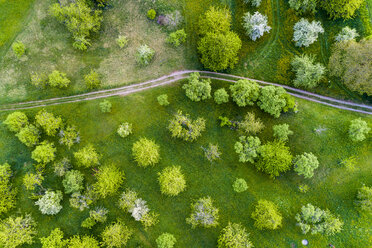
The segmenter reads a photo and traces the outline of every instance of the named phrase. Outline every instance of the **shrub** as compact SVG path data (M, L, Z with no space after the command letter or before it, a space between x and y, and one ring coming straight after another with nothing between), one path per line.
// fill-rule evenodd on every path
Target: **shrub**
M359 36L359 35L356 30L351 28L347 26L346 26L339 32L335 38L335 39L337 42L353 40L357 37Z
M192 209L190 217L186 219L186 223L191 224L193 229L194 227L201 226L206 228L213 227L214 227L218 225L219 214L219 210L213 206L213 202L211 198L209 197L205 197L197 200L195 203L191 204L191 209Z
M87 88L90 89L94 89L100 87L101 83L100 76L95 70L91 70L90 73L85 75L84 78L85 83Z
M94 145L88 144L83 148L79 150L80 151L74 153L74 156L76 160L78 166L83 167L89 168L96 165L99 165L99 154L98 154L93 146Z
M205 35L209 33L225 33L229 32L231 24L231 14L229 10L225 8L216 8L212 6L211 6L208 11L205 12L204 15L199 18L199 34L201 35Z
M67 172L66 171L65 177L62 182L63 185L65 189L65 193L67 194L80 191L84 188L83 184L84 178L83 174L80 171L76 170L72 170Z
M236 179L233 184L233 188L235 192L240 193L246 191L248 188L248 186L246 182L243 178L236 178Z
M334 235L342 230L343 222L337 218L328 210L321 210L320 208L316 207L311 204L307 204L306 206L302 206L301 212L297 214L295 218L298 223L297 224L301 229L304 235L310 231L311 231L311 234L317 234Z
M8 126L7 127L10 131L14 132L18 132L23 128L28 125L28 119L26 115L22 112L17 111L8 115L5 121L3 123Z
M106 198L107 196L115 194L122 184L124 180L124 174L116 165L112 164L108 165L107 165L100 167L95 175L97 182L93 185L95 193L100 197L102 198Z
M0 165L0 214L6 213L15 206L16 202L16 197L17 191L13 186L10 180L12 173L11 167L8 163L4 163L6 164Z
M208 148L206 148L202 146L201 147L204 152L204 156L208 159L208 161L212 163L215 160L220 159L221 153L219 150L218 145L219 144L214 145L210 143L209 142Z
M48 84L53 87L62 88L68 87L70 83L70 80L67 78L65 73L60 72L56 70L53 71L53 72L48 75Z
M161 94L163 95L159 95L157 98L157 102L158 100L159 105L164 106L166 106L170 104L168 100L168 95L166 94Z
M250 38L250 39L254 41L264 35L265 32L269 32L272 28L267 24L268 22L267 17L256 11L252 16L250 12L248 12L244 14L243 19L243 26L246 32L246 33Z
M342 18L345 19L349 19L353 17L356 10L360 7L363 2L363 0L326 0L320 2L320 6L325 10L326 10L332 19Z
M314 58L313 56L301 55L302 56L297 56L291 61L292 68L296 75L296 77L294 81L294 85L297 87L301 86L307 88L313 88L317 86L319 82L323 77L326 71L325 67L322 64L318 63L314 64Z
M229 222L228 224L221 232L218 239L218 243L217 247L220 248L251 248L254 246L253 245L249 239L249 234L246 230L241 224L231 223Z
M175 137L180 138L186 141L192 141L196 140L200 135L201 137L201 132L205 130L205 119L201 118L197 118L196 120L192 120L187 114L185 115L182 114L182 111L178 110L177 114L175 114L173 119L171 119L168 128L171 133L172 137Z
M42 127L48 136L55 136L57 132L57 130L61 128L63 124L62 120L60 117L56 117L52 114L54 113L50 113L45 110L40 110L35 117L35 122L38 126Z
M61 177L65 175L68 170L72 167L69 159L68 158L64 158L58 161L53 164L54 168L54 172L57 176Z
M302 184L298 186L298 188L299 192L303 193L307 193L309 189L309 186L306 184Z
M48 141L43 141L37 146L31 154L31 158L38 162L38 163L45 164L46 164L53 161L55 158L55 154L57 149L54 147L54 143L46 142Z
M128 211L132 209L133 209L135 204L136 199L138 199L137 193L135 191L128 189L121 195L121 197L119 201L119 206L122 210L130 212Z
M94 237L88 236L74 236L69 239L68 248L90 248L100 248L100 244L99 243Z
M152 166L159 162L160 156L160 152L159 154L160 147L153 141L146 138L142 138L140 139L134 143L132 148L132 152L134 159L138 164L139 166L143 167Z
M261 230L266 229L273 230L277 229L281 227L282 221L282 217L277 207L273 202L265 200L259 200L251 216L255 221L254 226L259 229Z
M367 122L364 121L360 118L359 118L351 121L351 123L349 127L349 136L351 140L355 142L360 141L362 141L367 138L366 137L371 129L370 127L369 129Z
M301 20L294 25L294 30L293 41L296 41L295 45L299 47L303 46L307 47L316 41L319 33L323 33L324 31L319 21L312 21L311 23L306 19L302 18Z
M128 136L132 133L132 124L130 123L125 122L121 124L118 129L117 132L122 138L124 138Z
M243 120L238 123L238 129L247 134L251 133L254 134L260 133L263 128L264 130L265 125L261 122L260 118L256 118L254 113L252 112L247 112Z
M123 35L119 35L117 39L116 40L117 45L121 48L123 48L127 45L128 41L127 37Z
M221 88L217 90L214 93L214 99L217 104L227 103L229 100L229 95L225 89L223 88Z
M164 15L160 15L157 20L157 22L158 24L166 26L168 29L169 30L174 30L180 27L180 26L183 22L183 17L180 11L178 10L174 10L174 11L167 13Z
M12 49L15 55L19 58L21 58L25 53L25 47L23 43L19 41L17 41L12 44Z
M105 100L101 102L100 101L99 106L100 108L102 113L110 113L111 111L112 105L110 101L106 100Z
M63 240L63 237L64 233L59 228L55 228L50 234L48 237L42 237L41 236L40 241L42 245L42 248L65 248L68 242L68 240Z
M290 130L288 124L278 124L273 126L274 137L281 141L287 141L289 135L293 135L293 131Z
M155 54L155 51L146 45L142 45L137 49L136 58L138 64L142 66L144 66L149 65Z
M0 221L0 244L5 248L14 248L26 244L31 245L33 242L33 237L37 232L35 227L36 223L30 215L26 215L24 218L23 216L17 217L9 217Z
M60 203L62 200L63 196L61 191L55 191L57 192L51 191L46 191L45 194L34 204L39 206L39 210L43 213L41 214L54 215L58 213L59 213L62 208L62 207Z
M182 87L185 91L187 97L193 101L198 101L205 100L211 98L211 83L210 79L207 79L199 80L200 74L197 72L193 72L188 78L188 83L183 85Z
M293 162L294 166L294 171L296 171L299 175L303 175L306 178L310 178L314 175L314 171L317 167L318 169L319 163L317 158L314 154L310 153L305 153L301 155L298 155L295 157Z
M233 100L239 107L243 107L248 105L252 106L259 96L260 88L257 82L246 80L238 80L237 82L230 86L231 94Z
M240 136L238 142L236 142L234 146L235 152L239 154L239 162L249 162L254 163L255 158L259 157L258 156L258 149L260 148L261 142L259 138L258 137L248 136L249 137L244 136Z
M174 235L167 233L162 233L156 240L157 247L160 248L173 248L177 240L174 236Z
M244 2L248 4L248 3L252 3L250 4L255 7L259 7L261 3L261 0L244 0Z
M103 245L104 245L110 248L113 247L121 247L126 246L126 245L128 241L131 237L133 233L133 231L120 222L116 222L105 228L101 235L103 241Z
M156 16L156 11L154 9L150 9L149 11L148 9L147 16L148 18L152 20L154 20Z
M167 167L163 169L161 173L158 173L158 179L160 187L160 189L162 193L163 194L171 196L175 196L184 191L186 187L186 181L184 176L181 171L181 167L179 166L170 166L172 167Z
M30 124L21 129L16 135L20 141L24 144L29 147L33 147L34 146L39 142L40 134L39 130L34 125Z
M259 98L259 100L257 104L261 109L277 118L279 117L281 113L285 108L287 104L287 101L285 97L286 93L286 92L282 87L272 86L266 86L262 88L261 87Z
M315 0L289 0L289 4L290 8L294 9L296 12L297 13L302 15L303 14L310 14L314 15L316 13L316 9L317 1Z
M46 74L42 73L41 74L34 72L33 71L30 75L30 83L35 86L39 88L45 88L48 82L48 78Z
M179 29L181 30L178 30L169 34L168 38L166 39L167 43L174 45L176 47L178 47L180 44L185 42L187 37L187 35L184 29Z
M369 187L364 185L358 190L357 199L355 203L356 205L362 213L366 213L367 214L372 215L372 187Z

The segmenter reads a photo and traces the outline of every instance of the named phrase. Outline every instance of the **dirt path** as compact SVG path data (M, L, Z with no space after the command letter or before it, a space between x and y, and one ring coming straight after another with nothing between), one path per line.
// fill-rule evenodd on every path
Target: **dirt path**
M186 78L193 72L200 72L201 77L219 80L233 83L240 79L246 79L258 82L261 85L271 85L280 86L286 89L288 93L296 97L340 109L361 113L372 115L372 106L368 105L355 103L353 102L340 100L320 95L291 87L274 83L233 75L215 72L188 70L177 71L159 78L136 84L110 89L91 92L83 94L49 99L9 104L0 105L0 111L9 111L42 107L77 102L85 101L116 96L122 96L165 85L173 83Z

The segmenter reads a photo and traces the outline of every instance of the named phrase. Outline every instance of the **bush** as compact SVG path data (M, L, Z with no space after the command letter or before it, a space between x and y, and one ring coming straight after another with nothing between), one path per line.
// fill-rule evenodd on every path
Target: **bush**
M169 34L168 38L166 39L167 43L174 45L176 47L178 47L180 44L185 42L187 37L187 35L184 29L179 29L181 30L178 30Z
M157 247L160 248L173 248L175 244L177 241L173 234L166 233L162 233L156 240Z
M240 193L246 191L248 188L248 186L246 182L243 178L236 178L236 179L233 184L233 188L235 192Z
M105 101L99 103L99 107L100 107L102 113L110 113L111 111L112 105L110 101L106 100L103 100Z
M104 245L110 248L113 247L121 247L126 246L126 245L128 241L131 237L133 233L133 231L120 222L116 222L105 228L101 235L103 241L103 245Z
M249 239L249 234L246 230L241 224L231 223L229 222L228 224L221 232L218 239L218 243L217 247L220 248L251 248L254 246L253 245Z
M243 26L246 32L246 33L250 38L250 39L254 41L264 35L265 32L269 32L272 28L267 24L268 22L267 17L256 11L252 16L249 12L248 12L244 14L243 19Z
M280 117L281 112L286 110L286 108L288 104L288 99L292 99L291 98L282 87L274 86L266 86L262 88L261 87L260 94L258 100L259 100L257 104L261 109L268 113L272 115L276 118ZM287 94L289 98L286 97Z
M359 36L359 35L356 30L357 29L353 29L347 26L346 25L338 34L335 38L335 39L337 42L353 40L357 37Z
M7 127L10 131L14 132L18 132L23 128L28 125L28 119L26 115L22 112L17 111L8 115L5 121L2 122L6 125L7 125Z
M238 142L236 142L234 146L235 152L239 154L239 162L249 162L254 163L255 158L259 157L258 156L258 149L260 148L261 142L259 138L258 137L248 136L249 137L244 136L240 136Z
M155 51L146 45L142 45L137 49L136 58L138 64L142 66L146 66L149 65L153 58L155 54Z
M315 0L289 0L289 4L290 8L294 9L296 12L297 13L301 15L304 14L310 14L314 15L316 13L316 9L317 1Z
M229 10L225 8L214 8L212 5L206 13L205 11L204 15L199 18L199 34L201 35L205 35L209 33L225 33L229 32L231 24L231 14Z
M306 19L302 18L301 20L294 25L294 30L293 41L296 41L295 45L299 47L303 46L307 47L313 43L318 39L318 35L319 33L323 33L324 31L319 21L312 21L311 23Z
M54 146L54 143L46 142L48 141L43 141L37 146L31 154L31 158L38 162L38 163L45 164L46 164L53 161L55 158L55 154L57 150Z
M186 223L191 224L193 229L194 228L198 226L205 227L205 228L214 227L218 225L219 214L219 210L213 206L213 202L211 198L209 197L205 197L197 200L195 203L191 204L191 209L192 209L190 217L186 219Z
M12 44L12 49L15 55L19 58L21 58L25 53L25 47L23 43L19 41L17 41Z
M363 2L363 0L326 0L320 2L320 6L325 10L326 10L332 19L342 18L345 19L349 19L353 17L356 10L360 7Z
M159 154L160 147L153 141L145 138L141 138L136 142L134 143L132 148L132 152L134 159L138 164L139 166L143 167L152 166L159 162L160 156L160 152Z
M42 248L65 248L68 242L68 240L63 240L63 237L64 233L59 228L55 228L50 234L48 237L42 237L41 236L40 241L42 245Z
M238 123L238 129L247 134L253 133L251 134L256 134L262 131L262 128L263 130L265 126L260 119L261 118L256 118L254 113L252 112L248 112L245 116L243 120Z
M357 201L355 203L356 205L362 213L366 213L367 214L372 215L372 187L370 187L363 185L358 191L357 197Z
M123 35L119 35L117 39L116 40L117 45L121 48L123 48L127 45L128 41L127 37Z
M360 118L359 118L351 121L351 123L349 127L349 136L351 140L355 142L360 141L362 141L367 138L366 137L371 129L370 127L369 129L367 122L364 121Z
M63 185L65 189L65 193L67 194L80 191L84 188L83 184L84 178L83 174L80 171L76 170L72 170L67 172L66 171L65 177L62 182Z
M242 79L244 80L239 80L232 85L230 86L231 94L233 100L239 107L243 107L248 105L252 106L259 96L260 88L257 82Z
M296 75L296 77L294 81L294 85L297 87L301 86L307 88L313 88L317 86L319 82L323 77L326 71L325 67L322 64L318 63L314 64L314 58L313 56L301 55L302 56L297 56L291 61L292 68Z
M74 236L72 237L71 237L68 244L68 248L100 248L100 244L99 243L94 237L88 236Z
M63 124L62 120L60 117L56 117L51 113L48 112L44 110L40 110L35 117L35 123L39 126L43 128L47 135L51 136L55 136L57 132L57 130L61 128Z
M63 196L61 191L55 191L57 192L51 191L46 191L45 194L34 204L39 206L39 210L43 213L41 214L54 215L58 213L59 213L62 208L61 204L60 203L62 200Z
M70 80L67 78L65 73L60 72L56 70L53 71L53 72L48 75L48 84L53 87L62 88L68 87L70 83Z
M290 130L288 124L278 124L273 126L274 137L281 141L287 141L289 135L293 135L293 131Z
M122 184L124 180L124 174L116 165L112 164L108 165L107 165L100 167L95 175L97 182L93 185L95 193L96 193L98 197L105 198L108 196L115 194Z
M282 221L282 217L277 207L273 202L265 200L259 200L251 216L255 221L254 226L259 229L261 230L266 229L273 230L277 229L281 227Z
M162 193L163 194L171 196L175 196L184 191L185 191L186 185L186 181L181 171L181 167L179 166L173 166L171 167L167 167L163 169L161 173L158 173L158 179L160 187L160 189Z
M14 248L26 244L31 245L33 242L33 237L37 232L35 226L37 225L30 215L26 215L24 218L23 216L17 217L9 217L0 221L0 244L5 248Z
M20 130L16 135L20 141L24 144L29 147L33 147L34 146L39 142L40 134L39 130L33 125L31 123Z
M175 114L173 119L171 119L169 125L168 124L168 129L171 133L172 137L175 137L180 138L186 141L192 141L196 140L200 135L201 137L201 132L205 130L205 119L201 118L195 119L197 120L192 120L187 114L185 115L182 114L182 111L178 110L177 114Z
M211 98L211 83L210 79L207 79L199 80L200 74L197 72L193 72L188 78L188 83L183 85L182 87L185 91L187 97L193 101L197 101L206 100L210 98Z
M214 93L214 99L217 104L227 103L229 100L229 95L225 89L223 88L221 88L217 90Z
M125 122L121 124L118 129L117 132L122 138L124 138L128 136L132 133L132 124L130 123Z
M32 72L30 75L30 83L35 86L39 88L45 88L48 82L48 77L43 73L40 74L35 72Z
M170 104L168 100L168 95L166 94L161 94L163 95L159 95L157 98L157 102L158 100L159 105L164 106L166 106Z
M87 88L90 89L92 89L99 88L101 84L100 76L95 70L91 70L90 73L84 76L84 80Z
M294 166L294 171L296 171L299 175L303 175L305 178L309 178L313 177L314 173L314 170L318 168L319 164L317 157L314 154L310 153L305 153L301 155L298 155L295 157L293 162Z
M250 4L255 7L259 7L261 3L261 0L244 0L244 2L248 4L248 3L252 3Z
M99 154L98 154L93 146L94 145L89 144L88 145L81 149L77 152L74 153L74 156L76 160L77 165L81 167L84 167L89 168L96 165L99 165Z
M148 9L147 16L148 18L152 20L154 20L156 16L156 11L154 9L150 9L149 11Z
M0 165L0 214L6 213L15 206L16 202L16 197L17 191L13 186L10 180L12 173L11 167L8 163L4 163L6 164Z

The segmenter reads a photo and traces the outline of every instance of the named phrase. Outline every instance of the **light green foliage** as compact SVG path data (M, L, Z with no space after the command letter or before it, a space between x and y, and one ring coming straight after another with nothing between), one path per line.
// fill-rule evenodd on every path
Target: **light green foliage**
M95 210L91 210L89 213L90 216L83 221L81 225L82 227L90 229L98 222L103 223L107 220L108 209L101 207L97 207Z
M141 220L140 220L146 231L149 227L156 225L159 221L158 218L159 216L160 215L154 212L148 212L148 213L142 216Z
M186 40L187 35L184 29L179 29L181 30L178 30L169 34L166 41L171 44L177 47L182 43L184 43Z
M177 239L172 234L168 233L162 233L156 240L157 247L160 248L173 248L175 245L177 241Z
M137 50L136 57L137 63L142 66L146 66L149 65L153 58L155 54L155 51L148 46L146 45L141 45Z
M186 223L191 224L193 229L194 228L198 226L199 226L207 228L214 227L218 225L219 213L219 209L214 207L212 199L208 196L203 198L198 199L195 203L191 204L191 215L190 217L186 219Z
M78 166L84 167L88 168L97 165L99 165L99 154L98 154L93 146L94 145L89 144L88 145L81 149L77 152L74 153L74 156L76 160Z
M296 215L295 218L298 223L296 224L301 228L303 235L310 231L312 235L313 234L324 234L328 236L336 234L342 230L343 222L336 217L328 210L323 210L317 207L316 207L309 203L301 208L301 212Z
M55 191L57 192L51 191L46 191L44 195L37 201L34 204L39 206L39 210L44 214L49 215L54 215L58 213L59 213L62 208L62 205L60 204L61 200L62 202L63 196L61 191Z
M279 228L282 224L282 217L277 207L273 202L265 200L259 200L251 216L255 221L254 226L259 229L261 230L265 229L274 230Z
M29 245L33 243L33 236L37 233L35 228L36 224L30 215L26 215L24 218L23 216L17 217L9 217L5 219L0 219L0 243L3 248L15 248L24 244L29 244Z
M199 18L199 34L201 35L205 35L209 33L225 33L229 31L230 30L231 22L231 14L229 10L225 8L215 8L212 5L208 11L204 13L204 15Z
M70 80L67 78L66 73L61 72L56 70L53 71L53 72L48 75L48 84L53 87L62 88L68 87L70 83Z
M297 155L294 159L293 163L294 165L294 171L296 171L299 175L303 175L305 178L309 178L313 177L314 174L314 170L318 168L319 167L319 163L317 157L312 153L306 153L306 152L301 155Z
M298 188L299 192L303 193L307 193L309 190L309 186L306 184L302 184L298 186Z
M363 0L323 0L325 1L320 1L320 6L325 10L326 10L329 15L332 19L342 18L345 19L349 19L353 17L355 13L356 10L360 7L363 2Z
M54 146L54 143L46 142L48 141L43 141L35 148L30 157L39 163L44 164L46 164L53 161L55 158L55 154L57 150Z
M123 35L119 35L117 39L116 40L117 45L122 49L123 48L127 45L128 41L127 37Z
M64 240L63 237L64 233L59 228L55 228L50 234L48 237L42 237L41 236L40 241L42 245L42 248L65 248L68 242L68 240Z
M372 215L372 187L369 187L364 185L358 190L357 199L355 203L356 205L362 213L366 213L367 214Z
M103 245L110 248L115 247L121 247L126 246L127 243L131 237L133 233L133 231L122 223L120 222L116 222L105 228L101 235L103 241Z
M248 106L252 106L257 99L258 99L260 93L260 89L259 84L253 81L242 79L243 80L238 80L237 82L230 86L231 94L233 101L240 107Z
M128 189L121 195L121 197L119 201L119 206L122 210L130 212L128 211L132 209L133 209L135 204L136 199L138 199L137 193L135 191Z
M257 169L265 173L270 175L271 179L277 177L280 173L288 171L291 167L292 163L292 156L289 150L289 147L285 146L285 143L280 141L272 141L274 142L269 142L265 144L258 148L259 158L255 165Z
M360 141L362 141L367 138L369 131L372 129L368 126L367 122L364 121L360 118L352 120L348 130L350 139L355 142Z
M69 159L68 158L64 158L58 161L53 164L54 169L54 173L58 176L61 177L65 175L68 170L72 167Z
M60 129L59 136L60 136L59 143L65 145L70 149L73 144L81 142L80 141L80 139L79 132L77 131L75 126L72 126L68 125L67 127L61 130Z
M214 99L217 104L227 103L229 100L229 95L225 89L223 88L221 88L217 90L214 93Z
M82 194L80 192L76 192L72 194L70 199L69 200L71 206L75 208L77 208L81 211L83 211L86 209L84 208L89 208L89 205L93 203L94 197L94 193L92 188L91 187L87 187L86 193Z
M187 114L185 115L182 114L182 111L178 110L177 114L175 114L173 119L171 119L168 128L172 135L172 137L175 137L180 138L186 141L193 141L200 136L201 136L201 132L205 130L205 119L203 118L197 118L196 120L192 120Z
M292 67L292 69L295 73L296 74L296 78L294 80L294 85L297 87L301 86L307 88L313 88L317 86L319 82L323 77L326 71L325 67L322 64L318 63L314 63L315 58L312 56L303 55L299 56L295 56L291 63Z
M332 76L340 77L346 87L353 91L357 91L360 95L365 93L369 96L372 96L372 63L370 63L370 59L372 56L372 39L366 39L359 42L353 40L346 42L337 42L334 46L330 57L328 66L331 77Z
M55 136L57 132L57 130L61 128L63 124L62 121L61 117L56 117L52 114L54 113L50 113L45 110L40 110L35 117L35 121L37 125L43 128L47 135L51 136Z
M73 2L66 6L63 6L58 3L53 4L50 8L49 11L58 21L66 25L67 29L71 32L74 40L73 47L81 50L85 50L91 45L88 38L92 32L98 32L103 18L101 10L94 10L90 9L86 1L80 0L79 1Z
M249 238L249 234L246 230L241 224L233 223L229 222L227 226L223 228L220 234L218 239L218 243L217 247L220 248L251 248L254 246L253 245Z
M39 88L45 88L48 82L48 78L46 74L42 73L32 72L30 75L30 79L31 79L30 83L35 86Z
M7 125L8 129L13 132L18 132L24 127L27 125L28 125L28 120L27 115L22 112L16 111L18 112L14 112L8 115L6 119L3 123L6 125Z
M219 144L214 145L210 143L209 143L207 148L203 147L203 146L201 147L204 152L204 156L208 159L208 161L212 163L214 161L218 159L220 159L221 153L219 150L218 145Z
M66 247L71 248L100 248L100 244L99 243L94 237L84 235L86 236L74 236L69 239L68 246Z
M19 41L17 41L12 44L12 49L15 55L19 58L21 58L25 53L25 47L23 43Z
M177 195L181 192L185 191L186 187L186 181L184 176L181 171L181 167L179 166L170 166L165 168L164 168L161 173L158 173L158 179L160 187L161 193L167 195L171 196L175 196Z
M283 87L271 86L266 86L262 88L261 87L260 93L259 100L257 104L262 110L272 115L276 118L278 118L283 110L287 104L287 102L284 96L286 92Z
M95 184L93 186L96 194L101 198L106 198L107 196L115 194L122 184L124 180L124 172L123 172L114 164L111 164L100 167L95 175L95 176L97 180Z
M339 32L335 38L335 40L339 42L344 41L354 40L355 38L359 36L359 35L356 30L357 29L353 29L348 26L346 26Z
M243 178L236 178L236 179L233 184L233 188L235 192L240 193L246 191L248 188L248 186L246 182Z
M298 111L297 106L297 102L296 102L294 97L291 95L287 93L286 93L282 95L282 98L284 98L286 102L286 106L283 108L283 112L287 112L291 109L292 110L296 113Z
M316 0L289 0L289 4L290 8L294 9L296 12L297 13L301 15L306 14L313 14L313 16L316 12L316 8L317 2Z
M258 156L258 150L261 144L261 140L257 137L251 136L240 136L238 141L236 142L234 146L235 152L239 154L239 161L242 162L249 162L254 163L255 158L259 157Z
M143 167L152 166L159 162L160 156L160 152L159 154L160 147L153 141L146 138L142 138L133 144L132 150L132 154L134 158L134 159L138 164L139 166Z
M40 134L39 130L33 124L29 124L20 130L16 135L20 141L24 144L29 147L33 147L34 146L39 142Z
M15 206L16 202L16 196L17 192L14 188L10 180L12 173L11 167L8 163L4 163L6 164L0 165L0 215L7 212Z
M100 104L99 102L99 106L100 108L102 113L110 113L111 111L112 105L110 101L106 100L102 101Z
M156 11L154 9L150 9L149 11L148 9L147 16L148 18L152 20L154 20L156 16Z
M87 73L84 77L84 80L87 88L90 89L94 89L99 88L101 84L100 75L96 71L92 69L88 75Z
M96 221L92 218L89 217L87 218L81 223L81 227L85 228L90 229L96 224Z
M130 123L125 122L121 124L118 129L117 132L122 138L124 138L128 136L132 133L132 124Z
M41 186L44 179L44 178L41 174L29 173L25 175L23 179L23 184L27 190L35 190L36 187L40 187Z
M65 189L65 193L67 194L75 192L78 192L84 188L83 181L84 181L84 177L82 173L80 171L76 170L70 170L72 171L67 171L63 180L62 183Z
M289 135L293 135L293 131L290 130L288 124L278 124L273 126L273 136L279 140L282 141L287 141Z
M260 132L264 129L265 125L263 123L260 119L261 118L256 118L254 113L252 112L247 112L243 120L238 123L238 127L243 133L248 134L253 133L251 134L256 134Z
M238 128L239 123L238 121L230 120L228 117L224 116L219 116L218 118L220 121L220 125L221 127L228 126L230 129L235 130Z
M168 100L168 95L166 94L161 94L163 95L159 95L157 98L157 102L158 100L159 105L164 106L166 106L170 104Z
M210 79L205 79L199 80L200 74L197 72L193 72L188 78L188 83L184 84L182 87L185 91L187 97L193 101L197 101L206 100L210 98L211 98L211 83Z

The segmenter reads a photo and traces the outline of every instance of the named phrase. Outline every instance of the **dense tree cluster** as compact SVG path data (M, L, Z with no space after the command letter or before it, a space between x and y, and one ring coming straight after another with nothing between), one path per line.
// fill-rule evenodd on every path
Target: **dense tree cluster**
M293 131L290 130L288 124L278 124L273 126L273 132L274 132L273 136L279 140L282 141L287 141L289 135L293 135Z
M286 92L284 88L276 86L266 86L261 89L257 104L261 109L268 113L272 115L276 118L280 117L280 115L282 111L286 112L290 109L292 109L296 112L296 106L294 100L294 98L287 93Z
M77 165L82 167L86 167L87 168L92 167L96 165L99 165L99 160L100 156L99 155L96 151L92 144L89 144L82 148L78 151L74 153L74 156L76 160Z
M15 206L17 190L13 187L11 180L12 172L11 167L8 163L4 163L6 164L0 165L0 214L6 213L7 212Z
M44 214L49 215L54 215L58 213L59 213L62 208L62 205L60 204L61 200L62 202L63 196L61 191L46 191L45 194L34 204L39 206L39 210Z
M124 224L120 222L116 222L108 226L107 226L101 234L103 242L102 242L105 246L110 248L117 247L121 247L126 246L127 243L131 237L133 233L133 230L124 225Z
M217 90L214 93L214 99L217 104L227 103L229 100L229 95L225 89L223 88L221 88Z
M33 237L36 233L36 227L35 229L36 224L34 220L30 215L25 215L27 216L10 217L0 220L0 244L5 248L14 248L20 246L24 244L28 244L29 245L33 243Z

